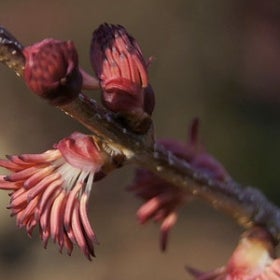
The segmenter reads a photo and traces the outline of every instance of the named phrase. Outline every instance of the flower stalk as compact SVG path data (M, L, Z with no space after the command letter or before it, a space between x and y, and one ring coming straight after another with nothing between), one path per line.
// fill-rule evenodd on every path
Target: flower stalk
M129 129L124 127L115 114L100 106L95 101L80 93L75 99L68 103L63 105L56 105L59 109L79 122L92 132L99 138L106 141L109 145L118 147L124 154L127 159L130 159L139 166L149 170L161 178L198 198L206 202L216 209L226 212L231 216L241 225L246 228L257 225L264 227L273 237L275 242L278 242L280 238L280 209L268 200L261 192L254 188L242 186L233 180L226 182L221 182L210 177L202 172L195 169L186 161L177 157L171 152L159 145L154 144L153 138L152 127L144 134L136 133ZM9 39L12 43L8 47L0 42L0 50L5 48L5 55L8 59L0 59L0 61L9 66L14 57L16 67L9 67L22 77L24 66L24 61L21 56L14 56L10 55L15 51L20 52L17 41L11 36Z

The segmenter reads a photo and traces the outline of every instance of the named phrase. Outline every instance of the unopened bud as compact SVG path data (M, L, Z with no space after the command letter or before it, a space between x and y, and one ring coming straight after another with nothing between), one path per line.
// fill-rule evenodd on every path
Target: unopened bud
M82 85L82 77L78 65L78 55L75 47L72 41L60 41L52 39L45 39L45 40L25 48L24 53L26 61L24 72L24 78L27 85L33 92L49 101L52 105L62 105L72 101L80 92Z

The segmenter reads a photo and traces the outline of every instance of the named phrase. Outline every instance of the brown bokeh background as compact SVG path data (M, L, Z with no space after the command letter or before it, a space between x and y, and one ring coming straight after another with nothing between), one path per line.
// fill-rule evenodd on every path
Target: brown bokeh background
M146 57L153 55L155 59L150 69L151 81L156 92L157 101L154 119L158 137L186 138L188 122L195 116L201 117L203 143L226 167L235 179L243 183L258 186L272 199L279 204L280 113L280 6L279 1L267 0L219 0L215 1L199 0L141 0L104 0L88 1L60 0L38 1L32 0L20 1L2 1L0 8L0 24L9 29L22 43L27 45L47 37L59 39L72 39L78 48L81 65L91 73L88 53L92 31L103 22L123 24L138 40ZM133 175L133 168L125 167L94 186L91 203L90 216L101 243L96 249L97 257L93 262L88 262L77 249L71 257L59 254L55 245L50 242L48 250L43 249L37 233L32 240L26 236L25 232L16 228L14 219L9 217L7 192L0 192L0 279L21 280L70 279L130 280L151 279L189 279L183 268L187 264L207 270L222 264L227 260L237 241L241 230L232 220L199 202L194 202L182 209L179 221L172 233L167 253L163 254L158 249L158 225L151 224L144 226L138 225L135 215L139 202L124 190ZM49 148L58 140L76 130L87 132L83 127L30 93L21 80L5 67L0 65L1 100L0 109L0 155L19 153L37 153Z

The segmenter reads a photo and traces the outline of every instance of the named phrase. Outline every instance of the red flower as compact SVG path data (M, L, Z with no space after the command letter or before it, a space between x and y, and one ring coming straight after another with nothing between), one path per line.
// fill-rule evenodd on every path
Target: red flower
M124 27L117 25L102 24L93 34L91 49L91 60L94 71L99 79L102 90L102 100L105 107L114 112L119 113L129 119L133 119L134 122L141 122L141 125L146 124L149 115L151 115L154 108L154 93L149 83L147 69L147 64L144 59L140 48L136 41L132 36L128 34Z
M77 244L89 259L94 255L94 249L93 244L97 242L95 234L90 224L87 214L87 205L93 182L103 177L107 171L115 167L108 154L102 151L98 143L93 137L78 133L74 133L69 137L62 140L56 145L55 149L49 150L41 154L26 154L18 156L9 156L7 160L0 160L0 166L4 167L12 171L12 174L0 177L0 189L11 190L11 201L8 208L11 209L12 215L16 216L17 224L20 228L25 227L30 237L35 226L39 226L41 238L46 248L49 238L51 238L61 249L66 248L68 254L70 255L73 249L73 244Z

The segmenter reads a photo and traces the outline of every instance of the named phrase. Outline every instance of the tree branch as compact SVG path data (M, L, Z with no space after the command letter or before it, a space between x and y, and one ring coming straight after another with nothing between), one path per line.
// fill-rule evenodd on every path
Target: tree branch
M187 192L205 201L213 207L227 213L235 219L238 223L246 228L256 225L260 225L266 228L272 235L277 243L280 238L280 209L272 203L259 191L255 188L249 187L244 187L233 181L225 183L214 180L203 173L194 169L185 161L176 157L174 154L158 145L153 145L152 132L152 128L144 135L134 133L123 126L113 114L99 105L93 100L81 93L75 100L66 105L58 106L59 109L79 122L100 138L113 146L118 146L128 159L132 160L139 166L148 169L160 177ZM2 28L0 34L0 61L5 64L21 76L24 68L24 57L21 51L21 44L16 41L11 35Z
M226 183L214 180L203 173L194 169L185 161L176 157L174 154L158 145L151 146L147 135L142 136L134 133L123 127L119 122L115 120L114 115L98 105L94 100L88 99L85 95L81 94L78 98L71 103L60 108L67 114L82 124L98 136L105 139L111 139L112 142L120 146L122 150L128 154L132 155L137 165L144 168L148 169L165 180L179 187L206 202L216 209L224 211L234 218L239 224L246 228L256 225L264 226L273 236L277 242L280 237L280 209L266 198L260 191L255 188L249 187L244 187L232 180Z

